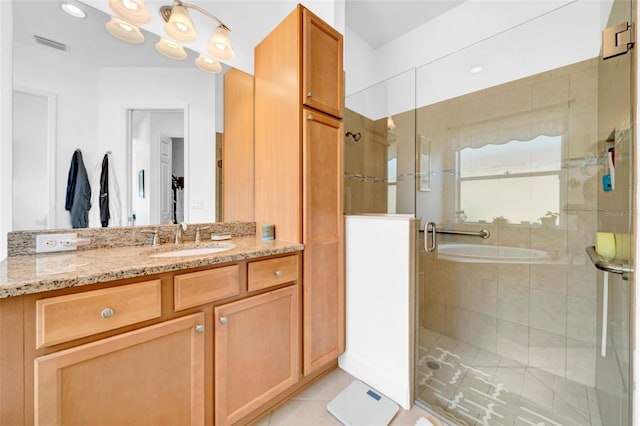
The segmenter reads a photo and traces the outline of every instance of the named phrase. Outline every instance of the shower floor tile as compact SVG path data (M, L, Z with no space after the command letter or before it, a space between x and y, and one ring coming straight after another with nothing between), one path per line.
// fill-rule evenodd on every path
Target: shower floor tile
M426 329L420 329L417 372L418 376L417 392L418 399L427 404L435 411L455 424L474 426L528 425L545 426L602 426L594 396L594 389L487 351Z

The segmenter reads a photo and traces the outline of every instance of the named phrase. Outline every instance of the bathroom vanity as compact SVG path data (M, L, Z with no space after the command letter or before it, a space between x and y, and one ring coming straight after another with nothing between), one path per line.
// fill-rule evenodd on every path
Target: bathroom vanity
M149 246L151 239L169 242L176 226L137 227L124 237L125 228L78 230L77 240L90 240L95 247L80 247L78 251L50 254L35 254L33 235L26 244L9 241L10 257L0 263L0 425L61 424L125 424L212 425L247 424L337 366L337 358L344 350L344 242L342 196L342 132L343 95L342 36L300 5L256 48L255 117L232 115L239 128L249 128L247 122L255 121L255 164L253 172L254 190L237 199L233 212L224 212L229 222L250 217L257 222L275 224L277 241L257 239L255 222L248 232L235 233L228 250L212 253L219 242L208 242L203 246ZM244 154L224 160L228 171L250 163ZM194 230L190 226L184 240L195 241ZM127 248L111 244L125 240ZM212 233L219 224L206 224ZM225 117L226 128L234 128Z
M232 238L234 248L219 253L190 256L155 256L175 247L120 247L61 253L11 257L0 263L0 424L97 424L99 419L112 424L245 424L336 366L335 360L314 374L303 376L301 371L302 349L301 269L303 248L302 244L263 240L252 235Z

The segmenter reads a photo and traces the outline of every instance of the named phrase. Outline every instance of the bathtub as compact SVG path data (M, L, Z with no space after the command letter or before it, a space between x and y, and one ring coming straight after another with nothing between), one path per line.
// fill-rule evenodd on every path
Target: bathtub
M476 244L439 244L436 253L438 259L458 262L473 263L550 263L552 260L552 254L546 251L526 248L503 246Z

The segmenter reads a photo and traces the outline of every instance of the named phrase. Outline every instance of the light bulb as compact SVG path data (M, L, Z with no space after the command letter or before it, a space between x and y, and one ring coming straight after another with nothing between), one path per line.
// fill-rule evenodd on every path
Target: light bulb
M195 61L196 66L200 69L206 72L214 74L222 71L222 68L219 62L218 62L213 59L201 54Z
M168 21L165 23L164 28L167 34L174 39L180 42L189 42L197 40L197 34L193 28L193 24L186 8L176 5L171 8L171 14Z
M133 1L129 0L123 0L123 6L128 9L133 11L137 11L139 7L138 4Z
M144 36L139 28L127 22L125 22L113 16L110 21L105 24L105 28L115 37L124 41L132 43L140 43L144 41Z
M75 5L70 3L63 3L62 2L61 7L65 12L74 17L79 18L85 18L87 15L82 9Z
M156 50L160 53L169 58L176 60L183 60L187 58L187 54L184 48L180 45L169 40L165 38L161 38L159 42L155 46Z

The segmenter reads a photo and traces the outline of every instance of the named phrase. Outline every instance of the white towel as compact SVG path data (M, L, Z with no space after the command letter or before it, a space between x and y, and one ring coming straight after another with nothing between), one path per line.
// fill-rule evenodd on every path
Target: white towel
M109 178L108 182L109 204L109 211L110 217L108 226L122 226L122 216L119 186L113 166L113 161L110 152L107 152L108 160L108 168ZM100 190L100 180L103 157L101 157L95 167L91 182L92 193L91 200L91 208L89 212L89 227L102 227L100 216L99 196Z

